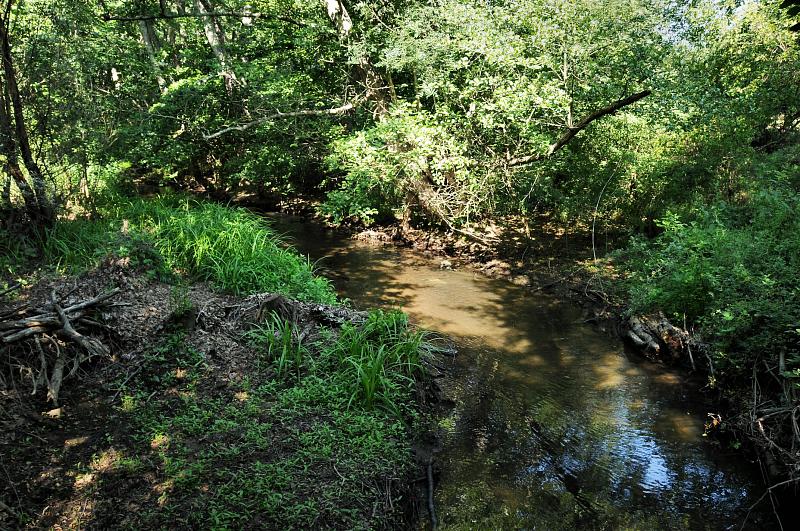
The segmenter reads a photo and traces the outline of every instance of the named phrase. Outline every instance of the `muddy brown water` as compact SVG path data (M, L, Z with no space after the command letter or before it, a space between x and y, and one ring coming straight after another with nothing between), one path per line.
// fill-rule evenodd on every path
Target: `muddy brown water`
M398 307L407 312L418 326L451 336L459 347L447 391L456 403L449 415L441 420L442 448L436 455L438 473L435 500L440 529L739 529L747 516L745 528L768 529L775 527L764 504L746 513L765 490L757 469L741 455L703 438L704 424L711 407L683 375L627 354L621 342L586 323L581 309L567 302L467 270L441 270L439 261L412 251L356 241L295 218L270 216L277 230L332 280L339 294L361 307Z

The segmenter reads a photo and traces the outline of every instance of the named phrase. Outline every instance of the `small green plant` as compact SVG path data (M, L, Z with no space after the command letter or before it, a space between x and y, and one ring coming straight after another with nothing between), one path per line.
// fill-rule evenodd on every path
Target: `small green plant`
M293 366L298 379L304 366L306 349L293 323L283 319L276 313L272 312L266 321L249 332L248 336L251 341L262 349L268 360L275 363L276 371L279 378L285 375L288 368Z
M399 413L399 409L406 393L413 385L415 375L420 368L420 347L424 337L422 333L408 329L408 317L403 312L375 310L370 313L365 323L358 325L345 325L332 349L343 373L349 389L349 405L359 402L369 409L379 403L394 413Z
M192 310L193 305L189 297L189 286L183 282L179 282L171 287L170 294L170 306L173 316L179 317L185 315Z

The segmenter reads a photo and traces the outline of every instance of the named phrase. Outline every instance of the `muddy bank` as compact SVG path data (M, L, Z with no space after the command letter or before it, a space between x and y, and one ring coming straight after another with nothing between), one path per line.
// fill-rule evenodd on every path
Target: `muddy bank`
M0 313L47 310L54 300L65 311L77 333L106 345L108 353L84 360L82 347L54 329L3 346L0 376L0 454L4 481L0 483L0 528L146 528L217 526L251 528L272 527L395 528L416 519L416 506L425 503L425 484L417 481L426 463L415 463L412 448L425 427L405 416L429 407L436 395L432 381L421 377L406 402L396 398L397 413L361 405L362 394L352 394L344 372L333 370L330 347L345 330L360 330L377 319L374 314L341 307L302 303L268 293L244 298L222 294L203 284L184 286L163 283L115 258L83 276L43 280L2 305ZM68 361L57 398L47 393L61 356ZM78 315L69 308L113 291L106 303ZM291 359L273 355L270 345L285 348L302 344L304 350L293 350ZM439 364L432 346L423 361L433 367ZM280 331L268 323L282 323Z

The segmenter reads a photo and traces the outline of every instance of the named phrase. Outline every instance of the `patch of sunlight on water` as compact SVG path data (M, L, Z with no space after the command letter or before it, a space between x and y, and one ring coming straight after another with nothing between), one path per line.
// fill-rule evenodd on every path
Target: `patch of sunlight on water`
M312 225L282 222L278 230L292 234L298 247L330 272L338 292L363 307L382 305L403 308L416 324L451 336L459 345L450 392L456 406L441 423L442 451L435 457L441 471L435 499L443 528L629 529L707 529L735 527L760 491L755 471L739 459L729 459L702 438L706 409L705 400L678 372L626 355L620 343L584 323L581 310L552 297L532 293L511 283L483 278L467 270L439 270L438 263L406 250L368 245L321 232ZM758 526L768 528L771 520L761 519Z

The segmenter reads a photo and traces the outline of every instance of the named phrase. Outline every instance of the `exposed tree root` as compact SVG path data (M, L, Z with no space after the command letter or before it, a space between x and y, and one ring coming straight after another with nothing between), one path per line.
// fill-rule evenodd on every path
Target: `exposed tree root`
M57 405L60 390L64 379L74 376L83 363L95 357L109 355L110 350L100 339L89 334L102 327L101 323L89 317L91 313L109 306L108 301L121 291L117 288L94 297L63 308L55 291L51 291L49 304L43 308L31 307L27 304L6 310L0 310L0 342L8 348L9 357L14 359L14 365L21 375L31 378L32 384L32 394L36 394L40 387L47 388L48 399Z

